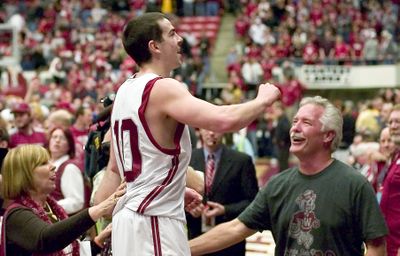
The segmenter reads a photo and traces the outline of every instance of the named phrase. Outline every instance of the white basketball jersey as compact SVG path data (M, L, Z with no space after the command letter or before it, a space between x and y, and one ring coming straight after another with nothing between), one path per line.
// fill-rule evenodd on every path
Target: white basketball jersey
M126 207L143 215L168 217L180 220L185 222L184 203L184 196L186 180L186 172L191 153L191 146L188 127L180 123L174 135L175 149L167 149L158 145L151 133L145 118L145 113L149 97L154 84L160 77L155 74L146 74L137 78L132 76L123 83L116 94L111 117L112 139L116 159L120 175L127 180L127 193L118 203L115 209L114 214L124 207Z

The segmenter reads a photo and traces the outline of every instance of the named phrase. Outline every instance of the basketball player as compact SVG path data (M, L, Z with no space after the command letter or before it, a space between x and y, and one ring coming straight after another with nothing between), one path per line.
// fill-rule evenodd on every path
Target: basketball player
M272 84L260 84L256 98L246 103L226 106L217 106L193 97L181 83L168 77L173 69L177 68L181 63L181 49L182 39L166 16L160 13L147 13L128 22L123 33L123 44L126 51L136 62L140 68L138 72L124 82L118 90L114 103L111 119L112 137L110 163L96 197L97 202L115 189L124 177L127 182L127 192L115 209L113 215L112 248L113 256L140 255L190 255L185 227L184 198L192 202L195 197L185 192L185 177L191 153L191 147L188 128L185 124L214 131L227 132L243 128L265 111L280 95L279 89Z

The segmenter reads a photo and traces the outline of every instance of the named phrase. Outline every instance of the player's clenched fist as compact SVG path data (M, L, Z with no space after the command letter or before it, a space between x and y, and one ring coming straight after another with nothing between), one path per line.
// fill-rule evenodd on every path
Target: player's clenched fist
M281 97L281 93L278 87L270 83L266 83L264 84L260 84L260 85L258 89L257 99L260 100L265 100L268 106L270 105Z

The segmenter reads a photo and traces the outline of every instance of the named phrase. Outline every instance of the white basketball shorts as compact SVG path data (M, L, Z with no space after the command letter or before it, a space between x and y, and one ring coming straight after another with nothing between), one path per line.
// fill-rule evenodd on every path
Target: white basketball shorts
M184 223L180 221L165 217L151 216L141 215L129 209L125 208L114 214L112 221L112 250L113 256L190 256L190 250L188 244L186 229Z

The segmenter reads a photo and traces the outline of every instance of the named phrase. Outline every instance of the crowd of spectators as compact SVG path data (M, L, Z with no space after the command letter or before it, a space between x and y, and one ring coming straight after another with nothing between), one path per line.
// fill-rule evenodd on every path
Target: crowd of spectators
M240 1L234 26L236 41L226 58L226 68L231 90L243 90L245 95L250 91L254 90L254 84L264 81L280 84L283 92L283 102L286 107L291 107L300 98L306 86L298 83L293 72L294 68L304 64L329 65L362 65L395 64L399 58L400 21L399 16L399 1L393 0L346 1L338 0L311 1L307 0L292 1L278 0L274 1L260 0ZM279 76L274 72L279 67L283 70L283 76Z
M18 37L18 45L21 55L20 66L3 68L2 77L8 77L8 83L2 85L2 95L16 95L22 97L29 102L38 102L51 110L52 107L61 107L73 113L83 104L88 105L96 110L98 100L114 92L126 77L134 72L135 64L131 59L126 57L120 40L122 29L127 19L135 15L135 9L128 6L117 5L126 1L111 1L99 4L103 1L72 1L3 1L0 10L0 21L17 27ZM20 74L32 74L29 78ZM19 78L14 81L13 77Z
M223 89L220 97L224 102L233 103L245 101L248 96L254 94L255 85L266 81L271 82L279 86L282 92L282 103L288 118L291 119L299 101L307 89L305 85L300 83L295 74L295 68L305 64L328 65L362 65L395 64L399 58L399 41L400 37L399 22L399 2L390 0L349 1L337 0L312 1L306 0L292 1L278 0L274 1L260 0L239 1L239 7L235 13L236 17L234 26L235 44L230 50L226 58L226 68L228 76L228 86ZM276 150L272 144L274 127L278 122L261 117L258 121L248 127L248 133L255 130L258 135L257 140L251 140L257 156L276 156ZM361 120L371 103L363 101L361 106L353 106L360 110ZM373 131L376 142L381 127ZM359 122L357 132L366 128ZM388 89L387 93L398 94L398 90L392 91ZM283 72L274 72L278 70Z
M238 46L236 50L238 54L259 59L274 59L278 64L285 60L291 60L297 64L344 64L348 65L371 64L392 64L397 61L399 56L398 45L400 32L399 27L399 2L390 0L348 1L335 0L313 1L304 0L294 1L277 0L273 1L259 0L249 0L247 4L243 6L235 21L235 31Z
M309 1L305 0L291 1L242 0L238 1L136 1L79 1L75 0L61 1L27 1L7 0L0 3L0 22L14 24L18 32L18 43L22 57L20 66L2 70L0 105L2 117L8 120L12 120L11 107L18 101L29 102L33 110L33 125L40 130L46 130L45 120L55 109L62 109L74 116L80 107L90 108L94 118L101 110L100 99L115 92L126 77L135 72L136 66L133 60L125 55L120 39L123 26L128 19L147 11L161 11L172 14L174 24L179 27L179 16L196 15L218 15L224 12L233 12L236 16L234 31L237 40L226 58L228 83L219 96L224 103L238 103L255 93L255 86L263 81L272 81L282 88L282 103L290 120L306 88L295 78L294 69L297 64L366 64L393 63L397 61L399 32L398 19L399 5L398 1L343 1L337 0ZM204 97L202 84L210 70L209 55L212 45L206 35L193 40L189 33L184 35L182 48L184 64L172 74L199 97ZM249 126L247 132L253 145L256 157L273 154L263 146L259 148L260 138L255 135L262 128L263 135L268 125L260 121ZM282 67L283 80L277 80L273 71L275 67ZM0 41L0 50L2 55L8 54L4 41ZM191 52L194 45L200 48L198 55ZM31 74L28 78L21 74Z
M125 54L120 40L123 27L128 19L148 11L161 11L169 15L173 21L175 26L179 26L178 14L183 16L183 10L188 10L187 1L125 1L78 1L74 0L62 1L23 1L9 0L0 2L0 23L9 24L16 28L18 44L21 59L19 64L11 69L1 68L0 75L5 80L9 80L8 85L2 85L2 95L16 95L24 97L28 90L31 98L38 94L46 106L53 106L61 102L73 102L69 109L76 109L83 103L88 104L95 108L95 102L109 94L116 91L118 87L127 77L135 72L136 68L135 62ZM183 46L184 64L182 69L176 71L173 76L187 85L193 93L202 96L201 85L209 71L209 63L208 56L210 49L210 43L205 34L194 43L186 39ZM219 1L196 1L191 7L194 15L218 15ZM11 56L13 52L12 45L11 31L2 30L2 40L0 40L0 56ZM40 83L31 88L31 83L27 83L21 72L34 74L28 77L39 78ZM200 53L193 56L190 47L198 46ZM14 82L12 77L18 77L18 81Z

